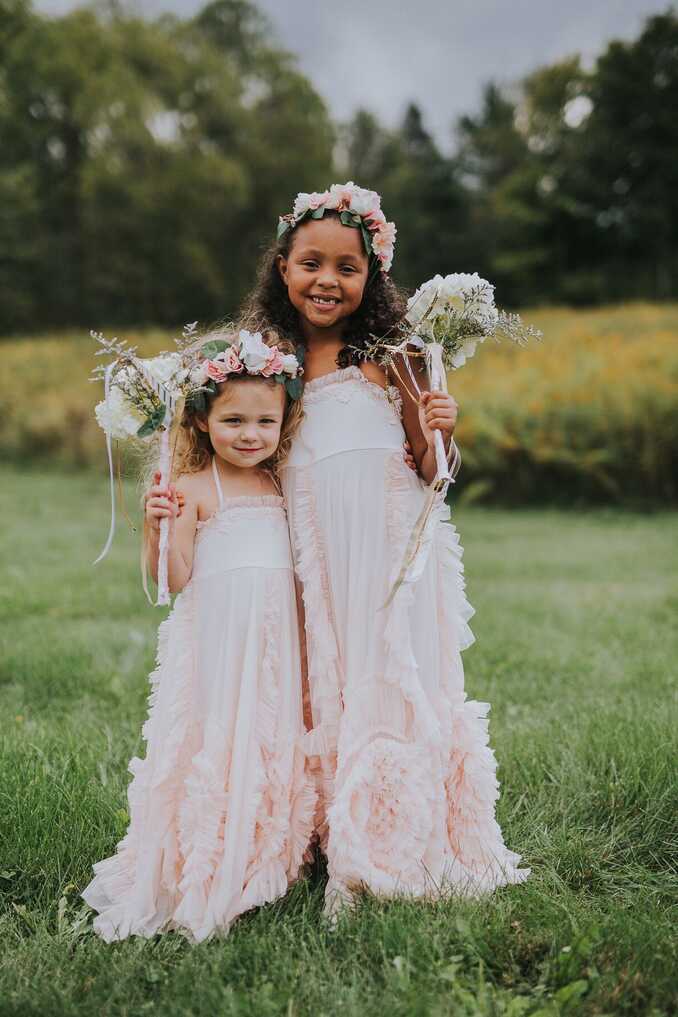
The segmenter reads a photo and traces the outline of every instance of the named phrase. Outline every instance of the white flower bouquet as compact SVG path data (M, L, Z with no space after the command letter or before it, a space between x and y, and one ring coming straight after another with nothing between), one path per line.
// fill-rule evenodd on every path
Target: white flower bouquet
M409 364L413 346L425 358L431 377L431 388L447 391L446 372L460 368L475 354L478 345L490 337L498 341L504 338L521 345L541 337L542 333L531 326L524 325L519 315L496 309L494 298L494 286L477 274L455 273L445 276L437 275L421 285L409 299L400 335L393 340L374 337L366 348L366 355L397 372L396 356L402 356L416 390L419 394L419 386ZM439 489L450 482L441 435L436 431L437 475L434 484Z

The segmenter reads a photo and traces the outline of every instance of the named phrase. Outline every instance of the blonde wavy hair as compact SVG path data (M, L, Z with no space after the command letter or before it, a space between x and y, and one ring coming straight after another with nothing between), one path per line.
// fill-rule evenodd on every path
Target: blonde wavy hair
M207 413L198 413L186 406L179 420L175 423L171 437L172 454L172 479L176 480L182 475L198 473L208 465L214 452L208 433L198 428L197 419L206 420L210 407L216 396L207 393ZM280 440L274 454L259 466L270 473L279 488L278 471L288 456L292 441L303 419L302 399L293 400L286 392ZM203 345L216 340L234 341L241 326L229 324L214 328L205 334L191 347L191 351L199 351ZM295 348L293 344L279 335L274 329L267 329L261 337L267 346L277 346L282 354L295 354ZM259 382L272 386L281 385L272 378L244 374L235 376L217 386L217 394L221 394L233 386L253 377Z

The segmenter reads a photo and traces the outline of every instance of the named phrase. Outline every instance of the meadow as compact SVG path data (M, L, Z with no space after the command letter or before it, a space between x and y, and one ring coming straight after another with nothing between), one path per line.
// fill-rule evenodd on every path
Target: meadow
M524 318L544 331L544 340L521 349L489 342L463 369L450 375L450 387L461 407L457 438L465 461L458 494L468 503L591 505L613 503L640 509L678 503L678 304L635 304L576 311L560 308L524 310ZM88 375L95 363L95 344L86 333L38 335L0 341L3 370L0 376L0 456L13 461L32 460L71 467L104 466L103 439L92 414L93 406L102 396L102 384L89 384ZM120 332L146 356L173 347L171 334L156 330L141 332L131 329ZM40 384L39 399L26 398Z
M5 578L0 594L0 844L0 1015L133 1017L140 1014L273 1017L545 1017L603 1015L666 1017L675 1012L676 744L675 664L678 654L675 518L667 511L650 514L601 509L575 513L551 509L498 510L463 503L454 512L464 545L469 597L477 610L472 626L478 641L464 654L469 695L492 703L490 732L503 788L498 817L508 843L533 869L525 886L502 889L489 900L428 905L363 898L333 933L320 920L324 873L318 860L285 899L239 919L228 938L194 947L175 935L105 945L90 930L91 913L79 896L95 861L111 853L126 828L127 761L139 751L158 622L165 612L147 605L140 587L137 538L121 525L108 560L92 569L107 528L108 493L104 477L91 471L64 473L5 465L0 472L0 560Z

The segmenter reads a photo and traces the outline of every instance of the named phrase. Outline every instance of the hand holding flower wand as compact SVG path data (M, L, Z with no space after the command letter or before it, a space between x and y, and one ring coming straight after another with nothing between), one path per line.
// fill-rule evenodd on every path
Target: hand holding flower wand
M494 301L494 287L476 274L457 273L443 277L438 275L424 283L408 301L407 312L401 329L402 339L394 341L375 337L366 347L366 356L393 370L399 377L395 358L403 359L418 396L422 393L410 365L411 347L420 350L426 361L432 390L447 391L447 371L457 369L473 356L477 346L490 336L497 341L506 338L519 345L541 338L542 333L531 326L525 326L519 315L497 310ZM389 605L402 584L416 582L423 571L432 537L433 508L444 501L449 484L454 481L449 469L441 432L437 429L434 433L436 473L427 499L408 542L402 566L385 605Z

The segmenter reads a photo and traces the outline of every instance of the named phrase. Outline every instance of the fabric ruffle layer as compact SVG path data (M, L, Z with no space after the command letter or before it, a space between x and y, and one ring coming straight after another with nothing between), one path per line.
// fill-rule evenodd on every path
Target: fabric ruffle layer
M239 824L240 836L247 838L245 875L222 902L212 892L218 873L231 862L224 854L226 829L229 819L229 776L232 760L223 738L208 739L209 719L198 723L194 712L193 589L190 583L176 599L172 613L159 627L157 665L150 677L149 713L141 731L148 748L145 759L134 757L128 765L132 778L127 790L130 824L114 855L93 865L94 877L81 896L98 912L92 926L108 942L132 935L150 937L159 932L175 930L195 943L227 930L232 921L242 912L280 897L296 879L313 830L316 791L306 771L304 753L295 741L282 739L278 731L280 676L276 649L280 633L279 609L273 589L267 597L265 626L266 642L256 720L256 789Z
M494 814L498 791L495 757L488 743L487 704L467 700L460 652L475 641L468 623L474 612L466 597L461 545L444 501L434 508L437 520L431 552L435 560L438 608L437 631L440 642L441 684L434 702L424 689L412 646L411 611L416 587L403 584L387 610L383 674L364 675L341 690L337 648L328 611L327 579L321 532L316 519L310 468L298 468L295 480L295 525L298 574L304 586L309 665L315 726L303 742L318 780L330 880L326 892L326 913L331 914L350 900L350 891L363 887L384 896L407 895L437 899L449 893L478 894L527 879L530 870L517 868L521 857L506 848ZM412 523L411 481L398 451L387 464L386 526L393 555L391 580L397 576Z

